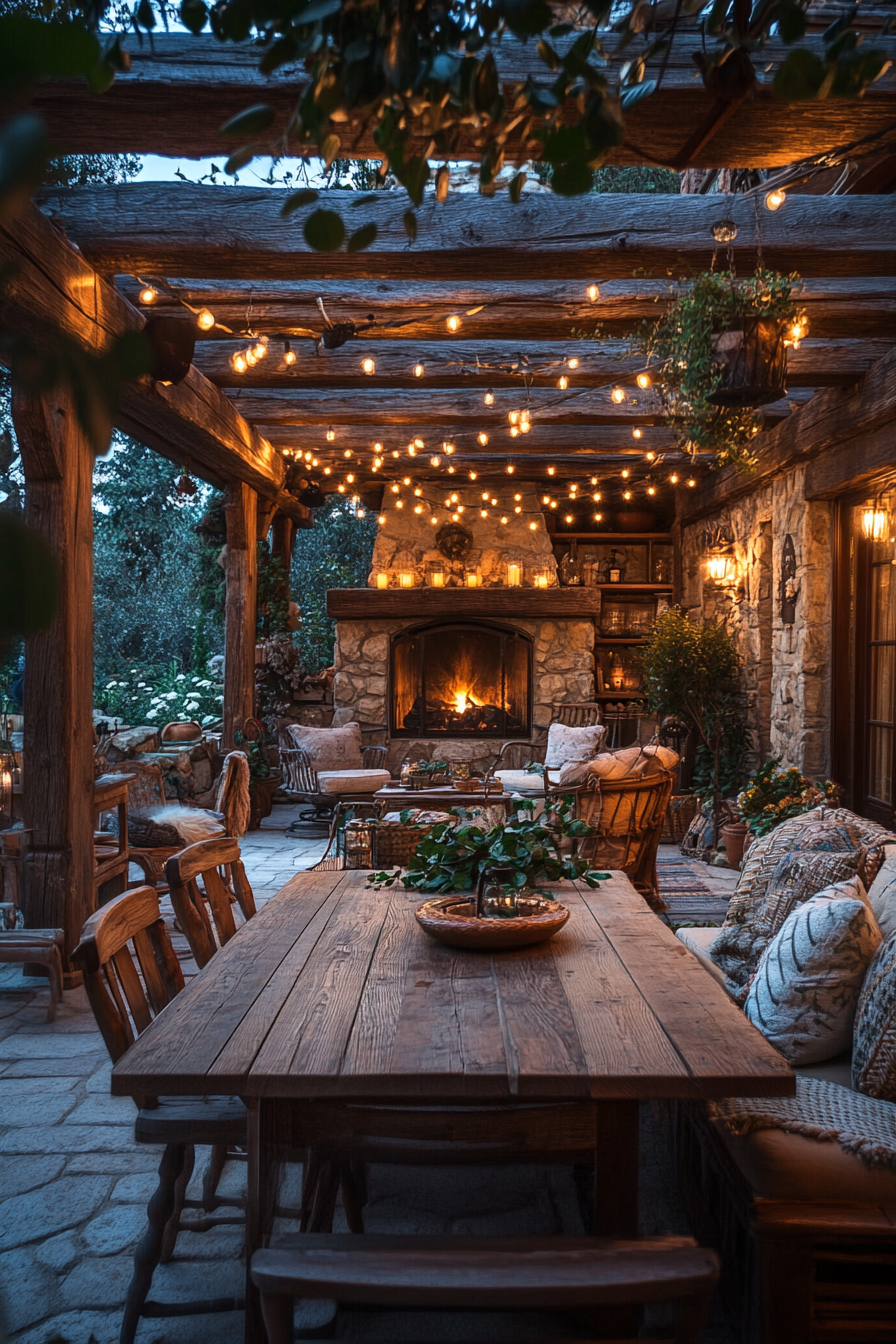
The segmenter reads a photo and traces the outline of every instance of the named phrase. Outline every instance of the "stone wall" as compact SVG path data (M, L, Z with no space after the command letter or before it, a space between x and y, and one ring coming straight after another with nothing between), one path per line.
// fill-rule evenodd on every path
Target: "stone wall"
M364 725L383 724L389 722L388 667L390 636L416 622L388 620L338 622L336 641L333 726L338 726L354 720ZM513 626L533 638L533 718L536 725L549 723L553 703L591 701L594 695L593 661L594 629L591 620L513 620ZM498 745L497 740L396 738L390 742L387 766L394 771L407 754L416 759L442 759L468 762L483 767L490 762Z
M830 673L832 658L832 625L831 506L826 502L807 502L804 497L804 467L797 467L718 514L682 529L682 602L693 618L723 621L736 636L743 661L752 749L749 764L751 770L769 755L779 756L785 766L797 766L810 778L826 777L830 770ZM732 585L720 586L706 578L703 530L723 524L730 526L735 539L736 578ZM780 575L783 547L788 534L793 538L797 567L796 622L785 626L781 617Z

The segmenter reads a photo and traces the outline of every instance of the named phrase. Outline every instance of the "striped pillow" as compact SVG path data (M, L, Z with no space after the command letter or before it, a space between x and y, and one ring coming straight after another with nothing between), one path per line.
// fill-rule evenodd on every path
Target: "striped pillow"
M832 1058L850 1049L856 1010L866 971L881 940L881 933L858 878L833 885L793 911L763 953L744 1004L747 1017L792 1065L805 1065Z

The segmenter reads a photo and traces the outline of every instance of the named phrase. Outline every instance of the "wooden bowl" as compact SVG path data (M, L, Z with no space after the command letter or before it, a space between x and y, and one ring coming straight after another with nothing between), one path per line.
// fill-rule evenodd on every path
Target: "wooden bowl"
M460 895L431 899L419 905L414 913L423 931L438 941L451 945L475 950L494 951L529 946L546 941L555 935L568 920L570 911L558 902L545 903L551 907L532 916L504 919L489 919L477 918L471 913L475 908L475 897Z

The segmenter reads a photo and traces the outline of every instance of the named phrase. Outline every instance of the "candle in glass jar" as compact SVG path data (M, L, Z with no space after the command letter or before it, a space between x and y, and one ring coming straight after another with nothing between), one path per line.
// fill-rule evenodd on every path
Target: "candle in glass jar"
M402 588L410 588L414 586L414 574L410 571L399 571L399 586Z
M534 587L545 589L548 587L548 578L546 574L540 573L534 576Z
M521 586L522 573L520 564L510 561L507 565L507 582L508 586Z
M389 574L384 572L376 574L376 585L378 589L384 589L388 588L389 582Z
M472 588L480 586L480 576L478 572L474 571L467 571L465 576L466 586Z
M438 570L433 570L431 577L432 586L438 588L443 588L445 584L445 576L444 571Z

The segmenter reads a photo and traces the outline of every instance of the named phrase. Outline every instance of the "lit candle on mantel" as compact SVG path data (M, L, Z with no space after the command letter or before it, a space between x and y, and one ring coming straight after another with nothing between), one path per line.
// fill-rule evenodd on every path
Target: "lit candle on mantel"
M507 567L507 582L508 586L520 586L522 579L522 569L520 563L508 562Z
M478 572L474 571L467 571L465 576L466 586L470 588L475 588L480 586L480 576Z
M379 590L388 589L389 579L389 574L384 572L376 574L376 585Z
M546 589L548 586L548 578L546 574L542 573L539 573L534 576L534 584L536 588Z
M399 571L399 584L401 588L410 588L414 586L414 575L412 571Z
M438 588L443 588L445 584L445 576L444 571L438 570L434 570L431 575L431 582L433 587Z

